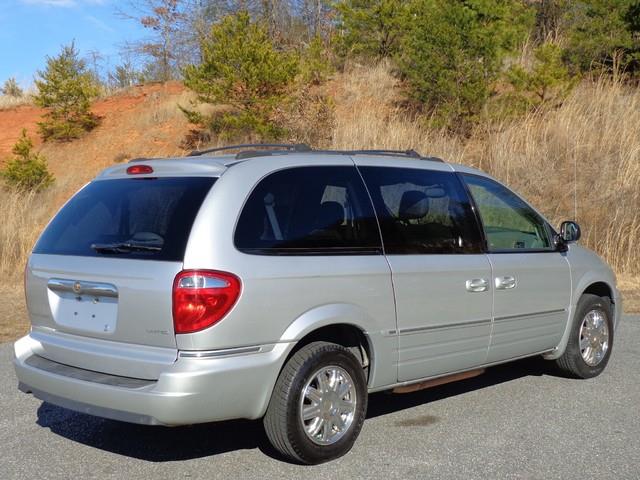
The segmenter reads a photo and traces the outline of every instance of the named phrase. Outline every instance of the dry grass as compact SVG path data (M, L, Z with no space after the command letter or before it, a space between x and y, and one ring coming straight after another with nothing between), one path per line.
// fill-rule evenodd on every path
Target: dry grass
M37 91L34 85L30 85L29 87L24 90L22 95L18 97L13 96L9 95L0 95L0 110L5 110L14 108L25 105L33 105L34 103L33 98Z
M16 97L7 95L0 95L0 110L9 109L24 105L30 105L34 103L30 95L24 95L20 97Z
M640 276L640 203L640 90L628 88L618 83L602 80L596 83L585 83L556 111L538 113L520 121L482 132L475 138L477 153L463 160L488 171L518 189L537 206L556 224L563 219L576 219L583 227L583 243L600 253L619 274Z
M618 277L618 286L622 293L623 301L623 307L626 312L640 313L640 277L622 275Z
M40 194L25 192L0 191L0 233L0 274L4 278L16 279L21 275L25 260L32 248L39 232L51 214L51 191Z
M463 139L449 135L445 132L426 129L419 120L408 117L393 105L397 103L395 81L385 64L374 67L360 67L336 79L341 86L337 93L335 126L330 148L377 148L404 149L410 146L425 154L439 156L456 163L462 163L483 169L521 193L545 214L556 225L563 219L576 219L583 228L583 243L603 256L619 274L640 279L640 187L640 90L605 80L581 84L563 106L555 110L536 113L522 119L479 129L469 138Z
M3 298L0 302L0 343L14 340L25 334L29 328L29 323L25 306L23 290L20 282L20 289L14 285L4 284L0 284L0 298Z
M28 327L22 282L22 275L26 258L31 250L39 233L48 220L52 212L52 202L54 190L40 194L0 191L0 274L4 280L0 286L0 342L11 340L27 332Z

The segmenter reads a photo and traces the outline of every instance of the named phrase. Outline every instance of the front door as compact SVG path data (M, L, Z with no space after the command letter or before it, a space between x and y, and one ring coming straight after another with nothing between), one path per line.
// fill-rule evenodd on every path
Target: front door
M372 160L356 159L372 198L380 224L386 256L390 265L396 302L398 346L398 381L407 381L471 368L485 362L489 343L492 305L491 268L487 257L484 253L479 226L472 211L469 199L460 179L445 166L425 162L425 168L400 168L372 166Z
M487 362L495 362L552 349L559 343L568 320L571 291L571 281L569 267L565 254L558 251L553 245L551 228L540 215L514 193L499 183L487 178L473 175L463 175L474 199L482 219L492 270L494 298L493 324L490 347Z

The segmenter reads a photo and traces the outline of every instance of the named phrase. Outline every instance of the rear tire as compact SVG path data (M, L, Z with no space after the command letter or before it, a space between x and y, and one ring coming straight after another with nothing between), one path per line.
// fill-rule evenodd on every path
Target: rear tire
M360 431L366 415L367 403L367 384L362 365L349 349L337 344L322 342L313 342L303 347L292 356L285 365L277 381L263 422L267 436L274 447L284 456L291 460L306 464L317 464L340 457L351 449Z
M567 346L563 355L556 360L557 366L565 373L575 378L580 378L584 379L596 377L605 369L611 355L613 343L613 325L611 304L608 298L585 293L578 302Z

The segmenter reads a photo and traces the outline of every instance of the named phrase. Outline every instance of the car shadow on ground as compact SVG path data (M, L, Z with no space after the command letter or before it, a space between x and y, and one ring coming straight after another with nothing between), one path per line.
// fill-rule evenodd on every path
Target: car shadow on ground
M260 421L232 421L171 428L137 425L99 418L75 412L43 402L37 412L39 425L49 429L56 434L82 444L113 453L152 462L178 461L213 456L227 452L246 449L258 449L272 458L282 459L269 443ZM531 375L557 374L550 363L538 358L531 358L488 369L486 373L477 377L412 393L392 395L387 393L377 393L370 396L367 418L374 418L470 392ZM436 421L435 417L423 416L403 420L405 426L427 425Z

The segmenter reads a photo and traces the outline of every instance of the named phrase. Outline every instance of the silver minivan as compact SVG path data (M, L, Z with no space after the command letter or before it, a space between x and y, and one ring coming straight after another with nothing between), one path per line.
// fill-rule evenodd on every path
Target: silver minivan
M404 392L475 375L486 367L529 356L542 355L568 376L587 378L600 374L610 358L614 331L623 309L612 270L593 253L577 244L581 231L575 222L564 222L557 231L521 197L481 171L407 151L314 151L302 145L236 146L237 155L207 150L185 158L136 160L106 169L68 201L46 227L34 248L25 271L26 299L31 322L30 333L15 343L15 367L20 389L52 404L102 417L143 424L171 426L242 418L262 419L268 438L284 457L302 463L319 463L347 453L355 441L365 420L368 393L386 390Z

